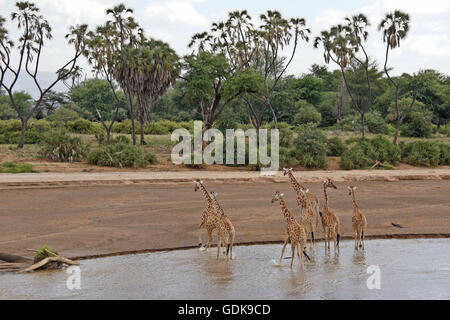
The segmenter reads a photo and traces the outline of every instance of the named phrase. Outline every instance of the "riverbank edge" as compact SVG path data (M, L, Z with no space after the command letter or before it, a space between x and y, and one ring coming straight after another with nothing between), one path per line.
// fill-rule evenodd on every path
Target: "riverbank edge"
M71 257L72 260L89 260L105 258L119 256L143 254L151 253L168 252L198 249L200 246L186 246L182 247L178 247L157 249L146 249L131 251L116 252L96 255L88 255ZM437 233L435 234L431 233L429 234L393 234L371 235L365 237L366 240L393 239L405 240L408 239L446 239L450 238L450 233ZM245 246L260 245L283 244L284 240L278 240L274 241L255 241L236 243L233 246ZM340 241L354 240L354 236L341 236ZM324 238L318 238L315 242L323 242ZM210 248L218 248L214 243ZM308 246L309 248L309 241Z

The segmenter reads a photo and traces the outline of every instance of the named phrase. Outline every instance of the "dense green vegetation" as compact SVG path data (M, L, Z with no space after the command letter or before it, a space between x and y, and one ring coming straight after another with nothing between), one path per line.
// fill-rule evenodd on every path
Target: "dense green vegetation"
M168 135L176 129L183 128L193 132L193 120L202 120L204 129L216 128L224 132L228 129L279 128L281 141L280 154L282 165L302 165L309 168L326 168L329 156L343 157L341 165L345 170L375 167L390 168L401 161L415 165L430 166L449 164L449 144L423 140L397 144L407 138L450 138L448 121L450 116L450 77L435 70L418 70L393 76L388 53L381 63L371 59L366 47L370 20L363 14L343 18L342 23L320 32L308 28L303 18L286 18L276 11L268 11L255 20L246 10L229 12L226 22L215 22L210 30L194 35L189 43L192 53L181 58L164 42L146 36L134 17L133 10L121 4L107 10L106 23L98 26L79 25L70 29L68 40L74 48L74 56L64 68L57 71L57 81L47 88L41 88L37 75L44 42L51 38L51 27L42 15L36 16L38 8L31 2L19 2L11 20L22 21L12 33L5 28L5 18L0 17L1 66L0 73L0 144L40 144L41 156L56 161L79 161L85 158L91 164L120 167L142 167L157 161L155 156L141 148L154 142L145 139L145 135ZM387 53L396 50L409 33L410 16L397 10L387 14L378 26L380 43L386 46ZM286 74L291 62L302 54L300 45L307 45L316 34L312 45L324 52L324 65L313 64L303 75ZM3 83L4 75L10 72L15 81L24 68L40 90L36 99L27 93L15 90L15 82ZM76 63L83 54L87 58L96 77L87 79ZM28 36L22 38L24 47L29 46L33 50L20 50L8 37L17 32ZM68 88L67 92L53 92L56 82L64 82ZM87 143L78 135L94 135L98 145ZM346 132L361 133L362 139L344 139ZM13 68L11 56L25 63ZM140 146L137 146L136 132L140 133Z

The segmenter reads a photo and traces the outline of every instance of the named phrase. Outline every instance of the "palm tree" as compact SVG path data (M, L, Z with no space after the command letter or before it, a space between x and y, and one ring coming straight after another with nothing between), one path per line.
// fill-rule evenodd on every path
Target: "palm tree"
M168 88L174 84L179 75L181 66L179 62L179 57L175 52L167 43L154 39L144 40L142 36L138 47L127 52L126 67L129 73L129 85L131 93L137 97L139 109L140 135L141 145L145 145L144 128L145 122L151 119L151 115L155 105L161 96L165 93Z
M126 55L128 54L127 50L135 47L137 42L137 37L136 32L139 32L139 26L132 15L134 10L125 6L124 4L120 4L110 9L107 9L106 13L112 16L113 20L106 22L115 29L118 35L119 41L118 49L111 58L113 59L117 59L117 63L115 63L115 69L113 73L115 79L121 86L127 98L132 124L132 134L133 144L136 145L136 140L134 119L133 96L130 86L128 85L129 81L129 74L125 67L126 63Z
M388 13L378 26L378 30L383 32L383 41L386 42L386 55L384 67L385 74L395 88L396 95L395 99L396 117L397 123L393 143L397 144L398 137L401 125L410 112L415 102L417 95L417 88L415 92L413 100L408 109L405 110L401 113L399 109L399 83L393 80L389 74L387 65L389 56L389 51L398 47L400 47L401 41L407 36L409 29L410 16L407 13L397 10L392 13Z

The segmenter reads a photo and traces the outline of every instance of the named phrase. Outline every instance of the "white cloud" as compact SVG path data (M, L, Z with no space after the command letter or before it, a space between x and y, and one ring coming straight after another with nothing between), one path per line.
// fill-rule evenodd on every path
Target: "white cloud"
M396 1L388 0L380 0L376 2L380 7L389 10L401 9L413 14L419 13L422 14L437 14L444 13L450 11L450 1L446 0L434 0L430 1L416 0L394 0Z
M147 18L151 19L153 23L159 22L162 23L167 23L175 25L200 26L203 26L208 24L204 16L198 12L192 4L193 1L165 1L162 2L151 4L145 9L145 14ZM200 1L194 1L195 2L202 2Z
M431 56L442 57L450 55L450 41L449 37L445 34L425 34L427 35L413 36L407 40L405 44L412 50L424 55Z

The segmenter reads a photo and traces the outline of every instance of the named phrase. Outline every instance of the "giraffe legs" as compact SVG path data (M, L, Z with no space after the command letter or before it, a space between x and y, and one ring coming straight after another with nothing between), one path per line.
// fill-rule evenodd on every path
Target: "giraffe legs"
M291 268L293 267L293 263L295 258L295 250L297 243L298 242L295 242L291 241L292 257L290 266Z
M282 260L285 250L286 247L289 240L289 236L286 236L285 241L283 246L281 255L280 259L279 264L281 264Z
M302 270L304 269L303 256L304 247L302 243L300 243L297 247L297 254L299 258Z
M361 245L363 250L365 249L364 242L365 235L365 231L363 228L361 238Z
M205 248L207 252L210 247L211 243L213 239L213 234L212 236L213 229L208 228L207 230L208 232L208 236L209 238L206 246Z

